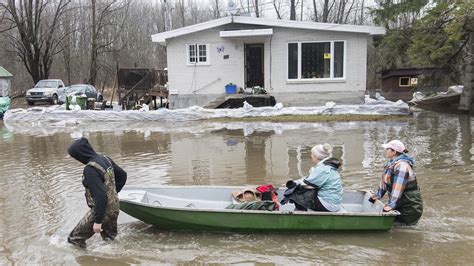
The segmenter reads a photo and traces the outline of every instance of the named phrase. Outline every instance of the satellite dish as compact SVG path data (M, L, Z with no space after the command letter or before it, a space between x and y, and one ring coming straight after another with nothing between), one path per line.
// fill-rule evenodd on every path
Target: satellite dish
M229 1L227 7L228 11L232 14L230 15L234 15L238 12L238 8L235 2L231 1Z

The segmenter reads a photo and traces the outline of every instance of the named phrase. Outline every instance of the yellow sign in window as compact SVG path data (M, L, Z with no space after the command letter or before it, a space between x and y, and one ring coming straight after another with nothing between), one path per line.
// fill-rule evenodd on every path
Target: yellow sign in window
M329 53L324 53L324 59L330 59L331 58L331 54Z

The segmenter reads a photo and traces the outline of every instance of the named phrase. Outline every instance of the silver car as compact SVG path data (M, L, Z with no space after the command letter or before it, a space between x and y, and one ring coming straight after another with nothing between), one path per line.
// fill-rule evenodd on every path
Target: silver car
M64 92L64 84L62 80L56 79L48 79L46 80L40 80L33 88L28 90L26 94L26 100L29 105L33 105L37 102L47 102L53 104L59 104L59 98Z

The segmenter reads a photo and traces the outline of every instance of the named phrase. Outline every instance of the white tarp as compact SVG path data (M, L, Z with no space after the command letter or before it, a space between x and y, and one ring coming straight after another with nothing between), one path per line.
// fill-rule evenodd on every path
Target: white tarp
M402 101L394 102L383 100L372 100L360 105L338 105L332 102L328 102L325 106L307 107L283 107L280 103L272 107L253 107L246 103L244 107L236 109L206 109L196 106L184 109L173 110L161 109L154 111L95 111L91 110L69 111L65 110L64 106L40 107L35 107L27 109L13 109L6 112L4 119L7 122L24 122L67 123L100 122L128 122L151 121L174 122L203 120L213 118L231 118L254 117L262 116L264 117L286 115L330 115L349 114L372 115L406 115L410 112L408 105Z

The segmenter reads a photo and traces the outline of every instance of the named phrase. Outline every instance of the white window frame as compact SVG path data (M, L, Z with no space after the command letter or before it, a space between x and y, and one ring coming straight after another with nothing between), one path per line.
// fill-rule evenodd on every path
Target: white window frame
M399 77L399 87L410 87L411 85L411 77ZM408 79L408 85L402 85L401 82L402 79Z
M325 41L303 41L287 42L286 49L286 78L288 83L297 82L297 83L302 82L315 82L315 83L323 81L323 82L328 81L346 81L346 76L347 48L347 44L346 40L327 40ZM330 78L302 78L302 64L301 66L302 58L302 43L330 43L331 58L330 59ZM296 79L289 79L288 76L289 67L288 63L288 44L294 44L298 44L298 64L297 66L298 70ZM334 77L334 42L344 42L343 63L343 77Z
M186 63L188 66L205 65L210 65L210 45L206 43L188 43L190 44L186 44ZM200 45L205 45L206 47L206 61L198 61L200 60L199 51L199 46L202 46ZM196 48L196 62L191 62L190 59L190 47L193 46Z

